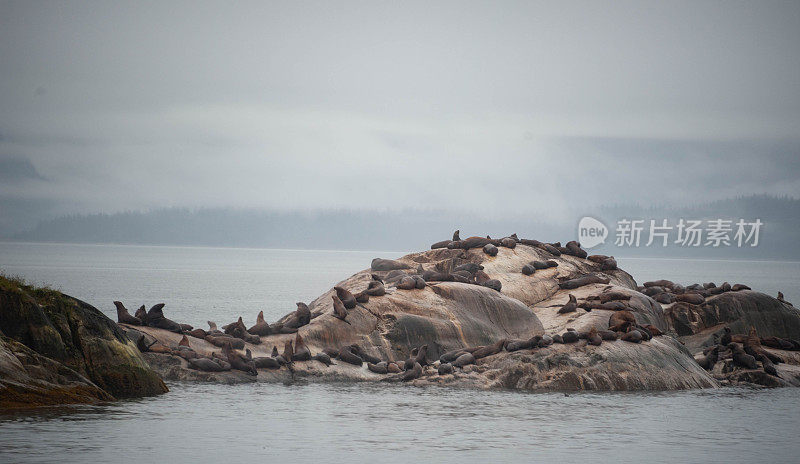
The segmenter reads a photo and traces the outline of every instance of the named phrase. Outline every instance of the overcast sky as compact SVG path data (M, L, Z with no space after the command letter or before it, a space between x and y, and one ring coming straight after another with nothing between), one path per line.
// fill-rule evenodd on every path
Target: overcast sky
M396 209L411 207L542 215L545 220L573 220L572 210L586 211L591 205L622 203L688 203L749 193L800 194L800 2L697 2L684 2L314 2L0 2L0 213L18 223L48 214L158 208L167 206L314 209L337 207Z

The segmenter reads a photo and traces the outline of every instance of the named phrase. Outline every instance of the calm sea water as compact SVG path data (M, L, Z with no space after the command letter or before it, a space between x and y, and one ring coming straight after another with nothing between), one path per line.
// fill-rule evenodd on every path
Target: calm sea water
M514 392L487 392L365 384L222 385L171 383L171 393L158 397L103 405L54 408L0 415L0 462L198 462L244 460L308 462L494 462L498 461L617 462L795 462L800 449L796 434L800 427L800 389L753 390L733 389L655 393L624 393L530 394ZM224 323L242 314L249 323L261 309L270 321L294 309L294 301L309 301L337 282L368 266L373 257L398 257L401 253L0 243L0 271L49 285L88 302L114 317L112 301L119 298L130 308L164 302L168 317L201 326L209 319ZM663 277L685 283L712 281L741 282L773 295L780 289L790 301L800 302L797 280L800 263L783 262L706 261L620 258L618 262L640 282Z

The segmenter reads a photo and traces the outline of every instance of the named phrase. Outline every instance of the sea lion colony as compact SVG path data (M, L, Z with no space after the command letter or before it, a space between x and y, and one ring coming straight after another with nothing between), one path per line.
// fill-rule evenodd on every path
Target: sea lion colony
M568 302L556 310L559 315L596 309L612 310L607 329L600 330L594 327L587 331L568 329L562 333L538 335L527 339L502 339L490 345L469 347L444 353L436 360L427 359L428 344L412 349L410 357L402 361L380 359L369 354L357 344L326 348L318 353L311 353L297 330L314 321L308 305L298 301L296 310L276 323L268 324L260 311L254 325L247 329L241 317L220 329L210 320L208 330L174 322L164 316L162 304L155 305L148 312L142 305L132 317L121 302L115 302L119 323L131 326L145 325L184 334L178 346L168 347L158 342L148 343L143 335L135 342L141 351L176 355L186 360L192 369L214 372L236 369L256 376L259 368L292 370L295 362L318 362L328 366L338 361L359 366L366 365L370 372L387 375L386 380L408 381L421 377L425 372L446 375L498 353L540 349L555 344L584 343L589 347L618 340L635 344L644 343L662 334L656 326L638 323L633 308L628 305L631 295L615 291L609 286L579 301L570 293ZM372 279L365 290L354 294L342 287L334 287L332 316L348 325L347 313L358 305L369 311L363 304L395 291L411 291L442 282L454 282L487 287L499 292L503 289L500 281L486 274L482 265L470 262L435 270L413 269L405 263L376 257L371 263ZM764 350L761 346L800 351L800 341L775 337L759 338L753 327L748 335L732 335L728 327L717 344L705 349L695 360L706 370L712 370L721 360L748 369L762 368L767 375L777 375L774 365L783 361L780 357ZM514 249L518 244L536 247L555 257L565 254L590 261L601 271L618 269L614 256L588 255L576 241L570 241L565 245L517 238L516 234L498 240L487 237L471 237L461 240L457 230L452 239L434 243L431 248L465 249L481 248L486 255L495 257L499 247ZM725 283L719 286L712 283L684 286L665 280L646 282L637 290L663 304L669 304L678 301L693 305L702 304L707 297L729 291L750 290L746 285ZM274 345L270 356L254 358L248 349L242 353L246 343L261 344L264 336L296 333L294 340L285 341L282 352ZM609 278L590 273L573 279L555 277L560 288L569 290L592 284L608 284ZM204 340L222 349L207 356L201 356L191 348L187 335ZM557 261L531 261L522 267L520 273L527 276L558 266Z

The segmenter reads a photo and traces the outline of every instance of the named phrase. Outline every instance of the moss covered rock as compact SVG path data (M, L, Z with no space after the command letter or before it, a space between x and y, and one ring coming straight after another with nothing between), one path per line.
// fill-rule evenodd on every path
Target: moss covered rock
M115 323L89 304L54 290L33 287L17 280L0 277L0 332L7 337L26 346L31 350L76 372L114 398L150 396L169 391L162 380L146 363L135 346Z

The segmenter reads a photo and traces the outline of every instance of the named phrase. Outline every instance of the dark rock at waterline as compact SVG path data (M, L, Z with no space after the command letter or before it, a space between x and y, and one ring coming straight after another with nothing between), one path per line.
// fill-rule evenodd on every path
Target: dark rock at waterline
M94 402L99 396L90 393L97 389L105 393L104 399L149 396L169 391L161 379L142 358L136 346L119 326L91 305L53 290L36 288L0 276L0 331L4 336L4 354L15 357L30 373L40 371L26 365L26 360L12 353L24 353L11 340L23 345L40 356L30 361L42 365L59 366L56 371L73 371L87 380L95 387L81 390L87 393L86 402ZM52 401L47 403L47 388L39 389L34 385L28 385L31 389L44 391L31 397L31 404L60 404L78 399L58 389L52 389ZM17 396L20 403L24 397Z

